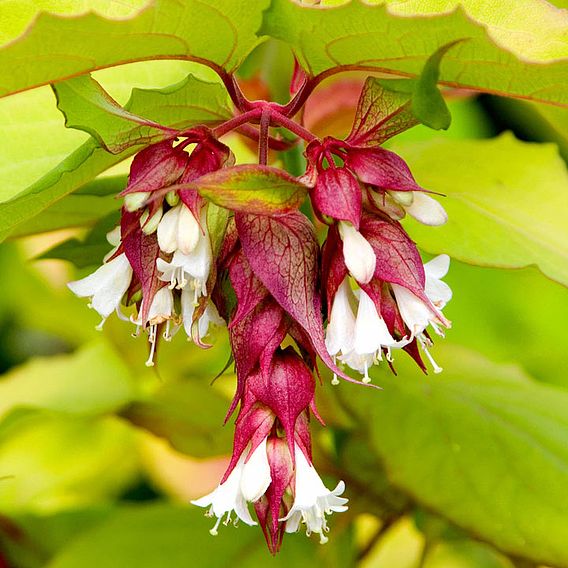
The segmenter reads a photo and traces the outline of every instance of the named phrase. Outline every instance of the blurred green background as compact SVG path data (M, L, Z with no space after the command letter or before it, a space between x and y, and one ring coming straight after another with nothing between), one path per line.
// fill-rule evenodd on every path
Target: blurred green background
M553 500L555 480L542 477L538 461L521 445L516 453L502 449L499 421L488 415L469 429L469 415L456 406L446 415L440 410L438 422L428 422L427 408L440 404L444 384L467 384L467 391L476 401L490 392L497 414L522 408L525 398L541 399L552 417L555 398L564 396L568 386L565 325L568 297L563 287L545 277L535 267L509 271L452 263L447 279L455 296L444 312L454 323L445 340L437 342L432 352L446 370L442 375L425 377L402 356L397 357L398 378L379 372L374 381L383 386L384 392L343 384L333 389L326 374L318 395L320 410L329 426L324 429L315 423L316 463L331 484L343 477L348 485L349 513L332 516L329 544L320 546L317 538L288 534L278 558L270 558L259 529L223 527L215 540L208 533L212 521L187 503L217 485L231 451L232 425L221 426L236 379L230 369L211 385L228 358L227 336L223 329L214 336L214 348L200 351L179 334L170 344L162 344L157 371L145 367L146 341L131 337L132 327L112 317L101 333L95 331L98 316L66 289L66 282L93 271L93 265L77 269L69 261L37 259L46 251L72 237L83 238L88 229L71 228L41 234L42 222L49 226L51 216L64 216L66 207L85 207L85 221L90 226L119 205L107 197L67 198L34 220L31 234L0 245L0 567L311 566L322 561L327 566L364 568L486 568L537 565L515 555L498 551L524 547L507 532L511 527L490 526L494 539L467 528L475 527L475 503L517 501L534 517L535 526L524 532L529 549L531 529L538 525L538 507L523 500L514 483L505 482L509 475L522 485L529 477ZM447 138L490 138L510 129L519 139L556 142L565 160L568 156L568 113L556 108L468 93L449 93L453 124L446 133L418 127L402 135L396 142ZM163 86L186 76L186 64L136 64L121 70L120 80L112 69L97 75L120 103L125 101L132 85ZM251 92L259 89L257 68L273 69L271 76L264 76L277 100L286 98L289 57L271 44L256 52L241 73ZM319 92L322 101L328 88L346 90L344 105L317 116L317 101L306 110L306 121L316 132L343 133L352 116L353 94L360 87L360 76L347 76L343 83L323 84ZM25 94L18 104L33 110L41 99L45 114L29 118L32 130L42 119L51 121L45 136L60 136L69 143L63 153L84 139L83 133L65 131L50 92L43 88ZM493 470L488 465L487 483L470 488L471 504L461 498L459 484L470 466L456 475L448 455L468 444L470 461L483 467L493 459L500 469ZM30 153L46 152L45 172L61 159L49 153L49 139L39 140ZM417 396L397 413L397 401L432 388L433 398ZM250 150L240 140L231 141L242 162L250 159ZM537 531L567 533L568 517L564 510L564 526L543 525ZM12 113L12 97L0 101L0 113ZM479 512L489 524L494 517L490 505ZM552 385L522 393L528 383ZM431 457L439 461L432 468L420 469ZM427 447L439 434L444 439L433 449ZM408 488L424 486L426 498ZM414 479L425 471L436 471L434 476ZM566 446L560 430L554 443ZM110 173L124 175L126 164ZM4 138L3 150L9 153L10 141ZM16 137L30 134L19 130L10 134ZM525 522L522 513L511 525ZM554 423L543 424L554 435ZM284 157L288 164L299 156Z

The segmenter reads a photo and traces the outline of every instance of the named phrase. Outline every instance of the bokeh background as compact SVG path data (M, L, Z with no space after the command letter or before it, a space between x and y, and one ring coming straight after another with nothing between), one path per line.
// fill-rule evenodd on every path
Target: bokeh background
M388 391L404 384L435 383L460 374L480 377L480 389L494 373L547 383L561 389L568 388L565 323L568 312L567 291L532 267L510 271L470 266L453 261L447 280L455 294L445 311L454 326L432 351L446 373L425 377L400 355L397 359L398 378L378 372L374 380L386 389L379 393L346 384L333 388L325 371L317 400L328 427L315 426L316 463L330 485L344 478L352 505L348 514L332 516L330 544L323 546L301 534L287 536L280 557L270 558L259 529L223 527L216 539L207 534L212 522L188 502L216 487L231 448L232 424L221 426L236 380L231 368L213 382L228 360L228 342L223 328L212 335L213 348L201 351L180 335L160 348L158 369L145 368L147 343L131 335L134 327L110 317L102 333L95 330L98 316L68 291L65 283L91 272L95 266L76 266L70 261L48 258L56 245L66 242L63 256L71 258L69 239L83 239L95 224L101 231L113 224L118 204L112 195L83 191L54 205L0 247L0 567L29 568L199 566L309 566L322 561L327 566L373 568L443 568L532 566L502 553L441 519L395 487L368 437L369 428L397 428L398 417L389 410ZM561 109L465 92L446 93L454 121L447 132L435 132L419 126L394 141L489 138L509 130L522 140L556 143L563 158L568 158L568 114ZM51 168L87 135L65 129L50 89L42 88L0 101L0 117L19 112L28 115L28 128L5 131L0 144L3 161L10 162L11 139L29 139L29 154L46 156L40 172L16 163L12 181L24 187ZM320 87L306 110L305 121L316 133L340 135L348 129L363 76L349 75ZM95 76L119 102L125 103L133 86L160 87L180 81L194 66L179 62L152 62L99 72ZM286 98L291 56L272 42L255 52L240 72L244 87L253 95L269 92L278 100ZM55 223L64 227L66 210L84 211L84 226L41 232ZM472 432L481 460L488 459L483 449L490 443L492 425L488 419L486 431ZM254 151L241 140L232 137L231 143L241 162L254 159ZM129 164L123 164L107 173L109 184L122 183ZM419 417L408 427L410 439L425 445ZM302 167L298 152L280 158L290 169ZM515 404L504 389L501 405ZM52 137L58 137L57 152L50 150Z

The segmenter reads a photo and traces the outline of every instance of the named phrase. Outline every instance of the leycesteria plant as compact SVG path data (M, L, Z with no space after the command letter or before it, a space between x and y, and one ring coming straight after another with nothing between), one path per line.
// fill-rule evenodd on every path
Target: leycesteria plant
M63 265L50 267L47 284L19 257L37 254L35 239L1 249L0 340L0 566L163 565L254 565L261 529L271 554L280 550L285 533L313 533L314 547L302 537L290 539L277 563L322 562L331 566L371 565L392 535L419 566L463 565L568 566L568 426L564 334L555 332L564 307L558 283L568 285L567 141L568 15L560 0L254 0L86 0L79 2L12 0L0 3L0 119L3 145L0 154L0 241L37 235L45 258L69 260L90 275L69 283L70 291L89 302L96 316L61 285L71 279ZM185 508L156 499L131 506L155 488L159 496L184 496ZM226 377L208 388L227 354ZM445 281L451 259L456 300ZM504 126L529 139L525 143L508 132L491 139ZM256 530L223 528L237 523L258 526ZM225 534L212 543L206 531ZM91 329L97 317L103 337ZM452 319L458 324L443 343Z
M345 139L319 138L301 123L300 112L318 82L297 66L289 89L293 95L288 104L246 99L233 75L221 75L235 107L235 116L214 126L204 124L178 130L129 115L128 119L163 133L163 140L145 147L134 156L125 190L120 224L107 237L113 246L100 269L68 286L77 296L87 297L102 319L99 329L113 312L134 326L135 335L146 335L149 346L148 367L155 364L160 343L170 341L181 328L194 343L205 348L210 327L227 325L237 376L236 390L226 421L237 410L232 459L216 490L192 502L216 519L211 534L217 534L220 523L260 524L271 552L278 552L285 532L317 533L322 543L328 541L328 515L348 510L342 480L332 491L323 484L313 463L310 424L312 415L321 421L314 400L318 357L333 373L332 385L344 380L370 384L369 368L382 363L394 371L398 352L405 351L425 373L424 355L434 373L442 370L430 354L433 334L443 336L450 323L441 311L453 294L443 279L449 268L449 256L441 255L423 265L418 249L399 222L407 213L426 225L441 225L448 219L437 195L418 185L404 159L380 146L391 137L418 123L411 95L392 90L371 76L363 87L350 134ZM270 148L285 149L303 143L307 168L298 178L268 163ZM236 130L258 142L258 164L238 165L223 137ZM123 307L135 306L134 315L124 316ZM325 237L320 247L317 232ZM312 208L298 208L307 201Z

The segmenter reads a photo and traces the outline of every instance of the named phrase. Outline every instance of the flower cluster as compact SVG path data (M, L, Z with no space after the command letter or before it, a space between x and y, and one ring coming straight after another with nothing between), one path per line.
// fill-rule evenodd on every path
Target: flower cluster
M146 331L150 342L148 365L153 365L158 339L169 340L182 326L188 337L201 347L211 325L227 325L237 376L236 392L225 421L237 411L232 457L223 478L214 492L192 502L217 519L210 533L217 534L220 523L260 524L271 552L279 550L284 534L304 527L307 534L316 533L323 544L327 539L329 514L347 511L343 481L329 491L313 465L310 419L315 416L321 422L314 402L317 357L332 371L334 385L342 378L357 383L346 371L360 373L363 384L371 382L370 368L383 362L394 370L394 351L406 351L425 372L424 353L435 373L442 371L430 354L433 333L442 336L450 324L442 312L453 293L442 280L449 268L449 258L443 254L423 264L417 248L400 222L407 214L432 227L446 222L445 211L429 192L418 185L405 162L379 144L415 123L407 105L381 107L386 95L376 96L377 83L365 84L352 131L344 141L333 138L318 139L270 104L244 112L213 130L200 126L142 150L134 157L126 190L120 226L107 235L113 247L97 272L68 285L76 295L91 298L91 306L103 317L99 328L113 312L136 325L137 334ZM269 143L268 126L283 126L306 139L307 171L298 180L265 164ZM260 166L235 166L231 150L218 139L224 134L249 120L260 124ZM324 244L320 247L315 226L297 207L308 195L322 232L327 227ZM130 318L124 315L122 307L136 306ZM246 180L254 180L254 187L247 189Z

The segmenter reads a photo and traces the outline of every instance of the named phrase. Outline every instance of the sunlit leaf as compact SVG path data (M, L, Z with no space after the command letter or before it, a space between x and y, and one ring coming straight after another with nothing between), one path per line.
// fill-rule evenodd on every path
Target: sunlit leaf
M106 12L67 15L42 12L37 15L26 32L0 48L0 96L122 63L157 58L182 58L197 61L208 60L228 71L234 70L259 41L256 34L260 25L262 10L269 4L264 0L248 6L237 0L227 0L221 3L210 0L191 0L181 3L174 0L156 0L148 3L146 8L128 13L128 17L116 18L116 12L107 16ZM138 1L139 7L147 3ZM11 9L17 11L17 5Z
M41 512L46 513L91 504L98 504L113 497L131 482L137 467L137 461L132 430L115 418L85 419L31 412L2 424L0 428L0 473L6 477L0 484L0 498L3 513Z
M289 44L302 66L314 75L342 66L371 69L407 76L418 75L429 57L442 46L456 40L469 39L452 49L442 62L440 80L447 85L469 88L506 95L558 103L568 104L568 95L564 86L568 77L568 49L563 38L568 26L568 15L543 2L532 0L509 0L493 3L490 10L477 0L430 2L390 0L385 6L353 1L336 8L309 7L285 0L274 0L265 15L262 31Z
M110 152L117 154L129 147L144 144L152 144L171 136L174 131L193 124L209 124L218 122L231 116L226 93L220 84L203 81L191 75L178 84L162 90L148 90L134 89L130 100L123 109L89 74L58 83L53 86L58 102L58 108L65 114L67 127L86 131ZM130 112L129 108L136 108L136 113ZM159 126L166 123L169 129ZM159 122L152 119L154 115Z
M421 225L411 220L406 224L406 228L421 247L432 253L444 253L468 263L506 268L519 268L534 264L547 276L564 284L568 284L568 177L566 167L554 146L531 144L518 141L508 133L494 140L462 141L439 140L414 144L401 144L394 147L408 162L419 183L425 188L445 194L446 198L438 198L448 213L449 219L446 225L434 228Z
M42 178L11 200L0 204L0 239L5 238L18 226L106 170L135 153L141 146L130 147L118 154L110 154L99 146L95 139L91 138ZM135 89L126 107L131 112L144 115L149 119L159 121L177 127L183 127L209 120L214 116L216 120L227 115L226 97L220 83L209 83L191 75L187 79L172 87L159 90L149 90Z
M353 391L342 400L359 415L366 429L370 429L372 446L381 458L391 482L428 508L502 550L546 564L563 565L568 562L566 543L568 531L564 518L568 497L565 488L568 481L568 449L564 441L568 435L568 392L532 381L515 366L494 364L472 351L436 347L438 361L446 368L443 374L426 377L406 358L395 357L399 378L386 373L375 379L385 389L381 392Z

